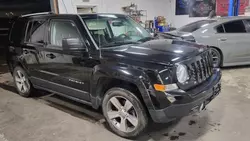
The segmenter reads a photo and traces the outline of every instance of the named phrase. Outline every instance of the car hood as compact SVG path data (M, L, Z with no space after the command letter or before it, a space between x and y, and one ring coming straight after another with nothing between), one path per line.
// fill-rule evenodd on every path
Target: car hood
M134 44L126 45L118 47L103 49L102 52L102 56L105 57L110 57L118 59L134 61L148 62L167 65L171 65L184 59L184 58L188 58L196 55L203 51L204 51L205 47L204 46L189 42L182 41L180 40L162 39L160 40L153 40L139 44Z

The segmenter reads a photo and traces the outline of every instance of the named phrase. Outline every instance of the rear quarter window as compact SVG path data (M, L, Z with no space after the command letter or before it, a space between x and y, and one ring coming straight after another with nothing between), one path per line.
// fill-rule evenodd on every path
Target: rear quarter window
M216 29L217 33L224 33L225 32L224 29L223 25L219 25Z
M18 19L18 20L14 22L12 28L10 32L10 42L13 43L21 43L21 42L24 38L25 34L23 33L25 33L25 29L26 21L21 19Z

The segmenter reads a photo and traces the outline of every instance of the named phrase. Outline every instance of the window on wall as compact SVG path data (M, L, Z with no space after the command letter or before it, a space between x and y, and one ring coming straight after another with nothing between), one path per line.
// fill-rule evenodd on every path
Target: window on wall
M76 38L81 39L81 37L77 29L75 24L73 22L69 21L53 20L50 25L51 25L50 38L50 44L53 45L58 46L62 46L62 41L63 39L72 38Z
M229 22L224 24L225 32L228 33L246 33L246 29L244 24L242 20L238 20L238 21Z
M45 22L43 21L31 21L28 23L26 35L26 40L25 40L26 42L35 43L44 43L44 39L45 27Z

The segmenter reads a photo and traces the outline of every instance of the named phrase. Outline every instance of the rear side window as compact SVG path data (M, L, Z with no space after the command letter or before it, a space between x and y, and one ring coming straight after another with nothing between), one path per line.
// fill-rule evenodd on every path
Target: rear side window
M19 19L15 22L14 23L10 32L10 41L13 43L22 43L20 42L24 39L25 27L26 21L21 19Z
M246 29L244 24L242 20L238 20L238 21L229 22L224 24L225 32L228 33L246 33Z
M218 26L216 29L218 34L219 33L224 33L225 32L224 29L223 25Z
M250 19L246 19L248 20L245 20L245 23L247 31L250 32Z
M25 40L26 42L35 43L44 43L44 38L45 28L46 24L45 26L45 21L30 21L27 26L26 36Z

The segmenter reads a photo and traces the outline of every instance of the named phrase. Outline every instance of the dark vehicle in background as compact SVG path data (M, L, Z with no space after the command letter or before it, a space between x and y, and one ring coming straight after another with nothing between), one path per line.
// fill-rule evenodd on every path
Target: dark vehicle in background
M209 49L204 46L188 42L168 39L160 40L155 39L143 28L130 18L124 15L114 14L67 15L41 14L24 15L17 19L14 24L10 34L10 42L8 46L7 62L14 79L17 90L21 96L29 97L35 89L41 89L56 93L71 99L91 106L95 109L101 108L108 124L115 133L123 137L133 137L137 136L147 127L149 118L158 123L165 123L201 110L220 93L220 84L221 74L220 69L212 67L212 60Z
M250 17L242 16L237 16L233 17L224 17L202 20L188 24L174 31L165 34L176 36L184 40L200 43L211 47L214 65L216 67L228 66L249 65L250 63L250 48L249 46L250 42L249 38L250 36L249 31L250 33Z

